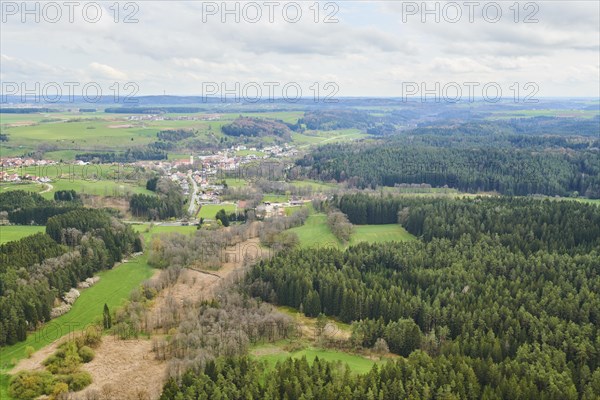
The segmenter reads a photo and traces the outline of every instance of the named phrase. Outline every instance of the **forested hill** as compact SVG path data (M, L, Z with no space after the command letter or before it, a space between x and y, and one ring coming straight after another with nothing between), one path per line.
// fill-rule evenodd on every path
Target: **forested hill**
M349 194L334 198L334 204L345 213L353 224L387 224L399 222L411 233L427 241L437 238L443 238L455 241L466 235L476 240L484 236L490 236L511 250L531 253L540 250L563 253L587 253L595 249L600 249L600 208L594 205L565 200L561 201L524 198L488 197L450 199L446 198L414 198L414 197L370 195L360 193Z
M477 140L467 140L465 136L428 135L422 136L403 136L348 144L332 144L321 147L297 162L306 176L316 179L344 182L357 187L393 186L397 184L429 184L436 188L446 186L467 192L494 191L509 195L543 194L564 196L579 195L591 198L600 198L600 155L596 139L572 139L568 148L563 146L564 138L540 139L527 136L484 137Z
M398 221L421 240L409 242L356 245L345 250L312 248L281 253L254 266L248 278L250 295L299 309L311 317L322 313L352 324L351 342L357 347L372 348L383 341L390 351L408 358L403 364L403 373L395 372L395 377L420 394L415 398L438 398L433 396L420 397L424 386L448 394L448 398L501 399L600 399L600 280L600 207L574 202L518 198L430 199L357 194L334 198L334 203L355 223L382 224ZM454 362L447 372L439 372L435 384L420 374L419 359L425 362L430 356L433 364ZM389 385L376 389L382 398L395 398L387 392ZM473 378L468 391L462 378L465 373ZM377 379L392 379L384 374ZM414 378L408 383L405 374Z
M291 137L291 130L284 122L279 121L247 117L239 117L231 123L223 126L221 129L224 134L231 136L261 137L266 136L271 136L279 138L284 138L289 140Z

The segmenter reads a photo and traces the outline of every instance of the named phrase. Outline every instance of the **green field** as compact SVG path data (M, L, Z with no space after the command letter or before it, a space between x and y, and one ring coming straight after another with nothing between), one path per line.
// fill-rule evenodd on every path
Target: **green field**
M293 185L297 187L309 187L315 192L325 192L335 188L336 184L320 182L321 181L305 180L296 180L289 182Z
M39 232L45 232L45 226L24 226L14 225L12 226L0 226L0 244L21 239L21 238L32 235Z
M249 182L247 180L240 178L226 178L225 181L228 187L235 188L243 187L247 186Z
M360 374L369 372L377 362L361 356L333 350L310 347L301 350L289 352L285 350L284 346L289 343L287 340L273 344L267 344L256 346L251 349L251 355L257 359L266 361L269 367L273 368L277 362L281 362L290 357L297 358L306 357L307 361L312 362L317 357L322 360L334 362L338 361L347 365L352 371Z
M363 133L357 129L340 129L342 130L328 131L306 131L303 133L298 133L296 132L292 133L292 139L295 145L302 145L299 147L307 147L311 145L317 145L329 143L350 141L369 137L370 135Z
M325 214L314 214L309 216L304 225L290 229L291 232L295 232L298 236L301 246L305 248L312 247L330 247L339 248L341 245L339 241L331 232L327 224L327 218Z
M398 224L386 224L384 225L355 225L353 235L351 236L350 245L354 245L361 242L376 243L395 241L404 241L415 240L415 237L406 231L403 227Z
M181 226L182 225L174 226L157 225L143 224L132 224L132 228L138 233L142 233L145 238L146 242L148 242L149 238L155 234L170 233L176 232L183 234L190 234L197 231L197 227L195 225Z
M327 247L342 248L362 242L375 243L381 242L414 240L415 237L404 230L404 228L397 224L377 225L354 225L354 232L351 237L350 242L345 246L332 234L327 224L327 216L324 214L314 214L309 216L304 225L289 230L295 232L299 238L301 247L305 248L312 247Z
M241 156L254 155L258 157L263 157L266 153L256 150L239 150L234 153L238 156Z
M212 204L202 205L199 213L199 217L205 219L214 220L216 214L219 210L224 209L227 213L231 213L236 211L236 205L228 203L226 204Z
M141 194L154 195L154 193L134 183L111 180L101 180L97 181L91 180L67 180L63 179L50 183L54 186L52 190L41 195L48 198L53 198L53 192L60 190L75 190L77 193L100 196L110 196L117 197L132 194Z
M289 201L290 197L286 195L269 194L265 194L263 197L262 201L265 202L280 203L284 203Z
M37 193L44 190L44 186L40 184L32 183L0 183L0 193L16 190L20 190Z
M143 255L111 270L103 271L98 274L101 279L97 284L88 289L82 290L81 294L69 312L51 321L36 331L29 334L25 341L0 349L1 362L0 367L0 398L7 399L6 388L8 381L4 375L14 366L13 362L25 358L25 347L30 346L37 350L42 348L63 336L72 332L81 330L94 323L101 321L103 307L105 303L113 311L123 304L129 296L130 292L143 281L151 277L153 270L147 263L146 255Z
M23 190L37 192L41 192L45 198L52 199L55 191L62 190L74 190L80 193L101 196L120 196L138 193L152 195L154 193L145 189L145 180L140 178L131 166L111 164L78 165L61 163L55 165L43 166L35 166L20 168L14 168L4 169L9 173L16 173L22 176L26 174L49 177L52 181L48 184L40 184L24 182L18 183L0 183L0 192L11 190Z

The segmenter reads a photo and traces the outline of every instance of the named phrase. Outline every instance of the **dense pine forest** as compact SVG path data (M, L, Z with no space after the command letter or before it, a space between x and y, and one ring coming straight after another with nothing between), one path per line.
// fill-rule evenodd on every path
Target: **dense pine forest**
M463 399L576 399L577 395L572 387L561 387L565 382L560 379L552 382L551 393L542 395L533 379L544 380L551 376L543 371L547 365L560 365L561 360L551 360L537 349L525 349L517 357L518 361L506 365L502 370L492 367L490 362L473 363L465 362L464 358L452 355L433 357L422 351L415 351L408 357L373 368L369 373L362 375L353 374L339 364L315 359L311 365L304 359L289 359L276 365L273 370L265 369L265 365L248 358L226 358L210 363L199 373L191 370L179 381L171 379L166 385L160 400L232 399L290 399L355 400L442 399L454 400ZM600 373L596 372L587 386L583 399L595 399ZM534 368L524 370L518 362L537 361ZM484 385L477 379L477 373L485 373L487 381L494 385ZM513 373L515 378L507 379L503 377Z
M348 144L334 144L323 146L297 162L307 176L317 179L338 181L361 188L402 184L428 184L434 187L449 187L468 192L494 191L508 195L521 195L536 194L600 198L600 169L599 140L591 137L534 136L507 134L495 136L493 131L470 135L463 126L455 136L449 135L458 128L441 128L420 130L380 140Z
M492 237L512 251L517 250L527 253L543 250L571 253L577 252L584 253L600 248L600 211L597 206L570 201L542 200L522 198L496 197L487 197L452 199L439 198L429 199L396 196L370 195L359 193L334 197L334 204L344 212L353 224L387 224L399 222L411 233L428 241L434 238L444 238L456 240L467 234L476 240L486 235Z
M257 264L249 275L250 293L265 300L300 309L310 316L325 314L353 324L352 341L357 346L371 348L382 338L392 352L409 358L394 378L384 374L380 379L403 380L404 373L412 377L411 383L432 391L414 398L592 399L600 397L600 358L599 325L600 321L599 228L600 209L594 206L565 202L502 198L412 200L377 196L353 195L340 198L339 203L351 220L386 223L395 215L408 230L421 237L422 241L354 246L345 251L333 249L306 249L278 254L270 260ZM466 376L455 366L438 376L444 382L444 374L451 374L453 383L446 388L449 397L440 397L443 389L430 385L410 359L433 357L433 363L456 363L466 370L475 383L467 386L478 390L465 394L460 377ZM385 389L372 392L383 398L405 398L390 396ZM357 398L379 398L357 393Z

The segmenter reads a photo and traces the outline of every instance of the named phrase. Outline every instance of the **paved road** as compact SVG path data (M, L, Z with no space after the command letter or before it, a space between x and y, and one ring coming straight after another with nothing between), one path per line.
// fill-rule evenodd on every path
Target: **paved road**
M197 198L198 187L196 183L191 174L188 174L188 180L192 182L191 183L193 187L193 191L191 195L189 204L188 213L190 216L194 216L197 210L196 198Z

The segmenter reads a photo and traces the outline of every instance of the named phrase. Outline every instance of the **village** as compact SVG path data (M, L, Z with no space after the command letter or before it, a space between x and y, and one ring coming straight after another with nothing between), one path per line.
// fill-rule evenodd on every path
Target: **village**
M11 184L35 183L51 187L51 183L60 180L100 180L123 179L124 174L115 174L115 167L119 170L140 170L166 177L180 185L183 193L188 200L188 215L193 218L203 205L234 204L221 201L222 194L227 185L226 180L244 182L248 178L255 178L264 172L257 168L258 165L268 165L273 168L283 169L287 168L287 161L298 154L294 146L285 144L267 146L259 149L242 145L235 145L210 154L192 154L188 157L170 160L147 160L121 164L95 164L79 160L65 162L27 157L18 157L0 158L0 182ZM286 207L302 205L302 200L294 198L285 203L264 202L257 209L257 213L263 216L281 215ZM140 176L132 174L133 180Z

